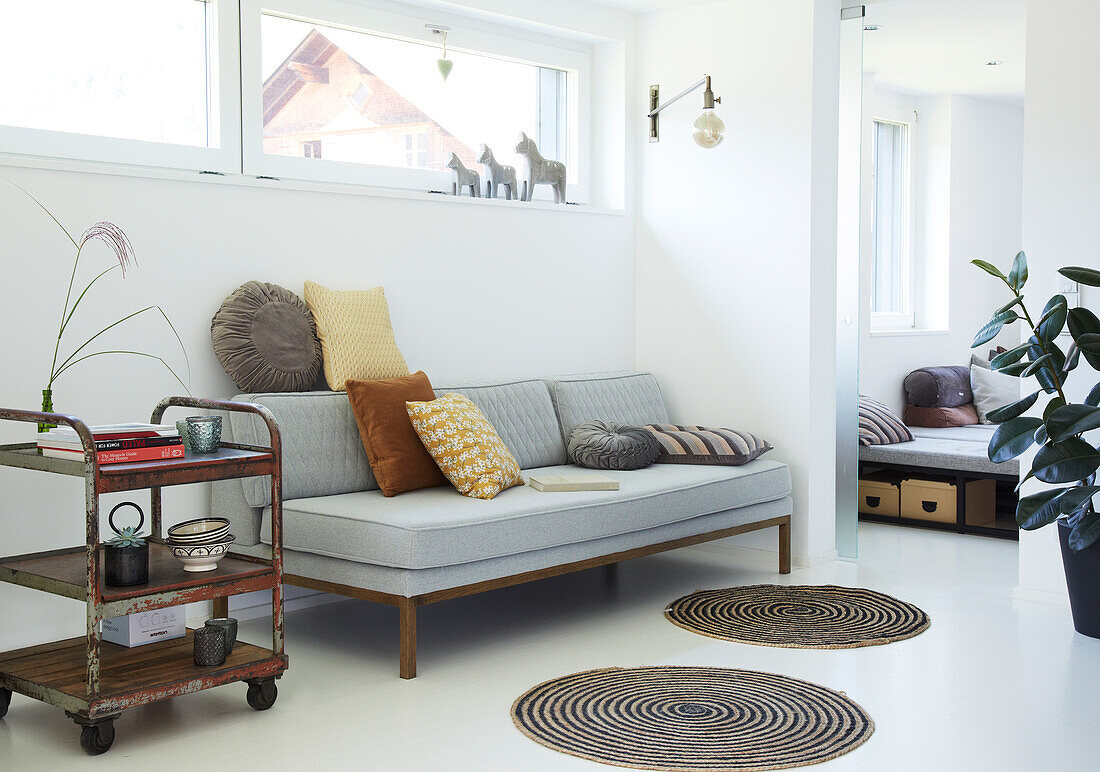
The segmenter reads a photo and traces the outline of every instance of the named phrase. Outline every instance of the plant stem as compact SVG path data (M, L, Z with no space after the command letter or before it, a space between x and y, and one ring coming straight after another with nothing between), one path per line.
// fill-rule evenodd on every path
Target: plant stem
M52 388L52 384L59 373L57 371L57 358L61 340L65 327L68 315L68 307L81 253L81 246L77 244L77 249L64 304L53 356L49 381L48 388Z
M1014 293L1019 300L1019 305L1029 326L1041 349L1044 354L1050 354L1051 352L1047 347L1026 307L1023 295L1017 290L1012 287L1006 280L1005 282ZM1043 367L1051 373L1057 391L1064 404L1068 404L1068 400L1066 399L1061 378L1054 367Z

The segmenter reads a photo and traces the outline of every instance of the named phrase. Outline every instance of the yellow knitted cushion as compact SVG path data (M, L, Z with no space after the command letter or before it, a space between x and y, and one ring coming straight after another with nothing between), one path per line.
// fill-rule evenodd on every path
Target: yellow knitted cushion
M304 287L304 299L315 319L318 337L322 346L324 374L329 387L336 391L344 391L346 380L375 380L409 376L409 369L396 343L383 288L379 287L364 291L335 291L308 280Z
M446 394L432 401L422 402L407 402L406 406L414 428L429 453L447 478L464 495L481 499L491 499L504 489L524 483L518 463L484 415L467 397L456 394Z

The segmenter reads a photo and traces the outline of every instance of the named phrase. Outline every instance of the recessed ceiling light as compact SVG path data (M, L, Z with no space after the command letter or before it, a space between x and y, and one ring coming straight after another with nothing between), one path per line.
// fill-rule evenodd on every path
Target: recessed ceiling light
M879 25L870 24L866 25L862 28L866 31L877 31L881 28Z
M1004 60L991 60L986 62L986 66L999 66L1004 64Z

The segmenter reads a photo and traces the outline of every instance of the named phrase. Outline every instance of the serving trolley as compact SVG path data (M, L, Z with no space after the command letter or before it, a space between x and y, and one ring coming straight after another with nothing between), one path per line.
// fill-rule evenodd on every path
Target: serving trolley
M269 447L223 442L216 453L167 460L99 466L93 438L86 424L75 416L0 408L0 420L67 425L75 430L83 445L83 460L49 458L40 454L35 443L0 445L0 465L85 478L86 544L52 551L0 558L0 581L82 601L86 604L86 636L0 653L0 719L7 713L13 691L61 708L82 728L80 742L85 751L94 755L108 751L114 739L114 721L125 709L238 681L248 683L247 703L256 710L271 708L277 697L276 681L288 667L283 635L281 484L281 446L277 423L271 413L261 405L177 397L163 399L152 412L151 422L158 425L168 407L258 414L270 432ZM271 488L272 556L269 561L225 556L214 571L186 573L163 539L161 495L162 487L255 476L269 476ZM228 596L260 590L272 591L272 644L270 649L239 641L223 665L204 669L194 665L192 632L181 638L129 648L102 641L100 625L103 619L213 599L217 608L226 608ZM111 587L104 584L98 498L104 494L142 489L150 491L151 528L148 584L130 587Z

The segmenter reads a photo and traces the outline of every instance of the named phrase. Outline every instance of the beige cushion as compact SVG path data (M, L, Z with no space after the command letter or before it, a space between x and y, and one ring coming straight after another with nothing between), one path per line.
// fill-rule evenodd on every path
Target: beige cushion
M973 401L980 423L989 424L988 413L1011 404L1020 399L1020 379L1003 373L983 368L975 365L971 367L971 383L973 394Z
M317 334L322 346L324 372L329 388L342 392L348 379L373 380L409 376L408 366L396 343L383 288L379 287L363 291L334 291L314 282L306 281L304 289L304 298L316 322Z

